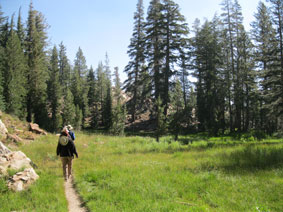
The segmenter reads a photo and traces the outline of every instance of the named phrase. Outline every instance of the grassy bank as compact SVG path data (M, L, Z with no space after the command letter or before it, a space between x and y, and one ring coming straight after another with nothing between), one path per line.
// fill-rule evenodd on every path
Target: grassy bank
M49 211L64 212L68 211L67 206L67 202L65 198L62 175L61 164L59 160L56 156L57 136L52 136L42 137L31 143L13 148L15 150L21 150L39 167L35 170L40 177L28 190L20 192L9 191L5 183L6 179L0 178L0 212L21 211Z

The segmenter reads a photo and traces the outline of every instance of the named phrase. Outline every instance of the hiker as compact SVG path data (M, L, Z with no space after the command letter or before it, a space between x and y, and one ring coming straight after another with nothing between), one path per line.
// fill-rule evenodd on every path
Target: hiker
M71 125L69 125L67 126L68 132L73 141L75 140L75 135L73 131L72 132L73 128Z
M68 132L68 128L64 127L60 135L57 147L57 156L60 155L62 163L63 169L63 175L66 182L71 176L72 172L72 161L74 157L74 153L78 159L78 156L75 145ZM66 168L68 167L68 172L66 172Z

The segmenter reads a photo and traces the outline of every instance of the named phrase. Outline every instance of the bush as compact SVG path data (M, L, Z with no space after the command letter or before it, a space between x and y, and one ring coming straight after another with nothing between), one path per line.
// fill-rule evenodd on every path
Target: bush
M255 140L255 139L250 131L249 133L247 133L240 135L240 140L243 142L250 142Z

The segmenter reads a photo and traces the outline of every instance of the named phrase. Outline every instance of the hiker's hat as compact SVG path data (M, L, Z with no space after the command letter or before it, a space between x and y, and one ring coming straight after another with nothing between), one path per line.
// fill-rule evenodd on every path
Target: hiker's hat
M67 126L68 130L73 130L73 127L70 125Z

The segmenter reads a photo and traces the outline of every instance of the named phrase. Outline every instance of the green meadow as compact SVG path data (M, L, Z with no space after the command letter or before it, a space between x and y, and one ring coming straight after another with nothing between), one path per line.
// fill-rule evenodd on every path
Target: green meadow
M267 139L260 141L252 139L246 139L235 140L229 137L221 138L204 138L192 136L181 137L179 142L175 142L171 137L163 137L158 144L153 138L136 136L128 137L117 137L86 133L77 133L75 141L80 158L74 160L74 176L75 186L85 205L91 211L143 211L242 211L262 212L271 211L283 211L283 139ZM67 204L64 193L61 163L55 152L58 138L52 134L25 145L14 147L23 151L38 167L36 171L40 176L39 180L26 191L15 193L7 190L3 178L0 182L0 199L1 211L67 211Z

